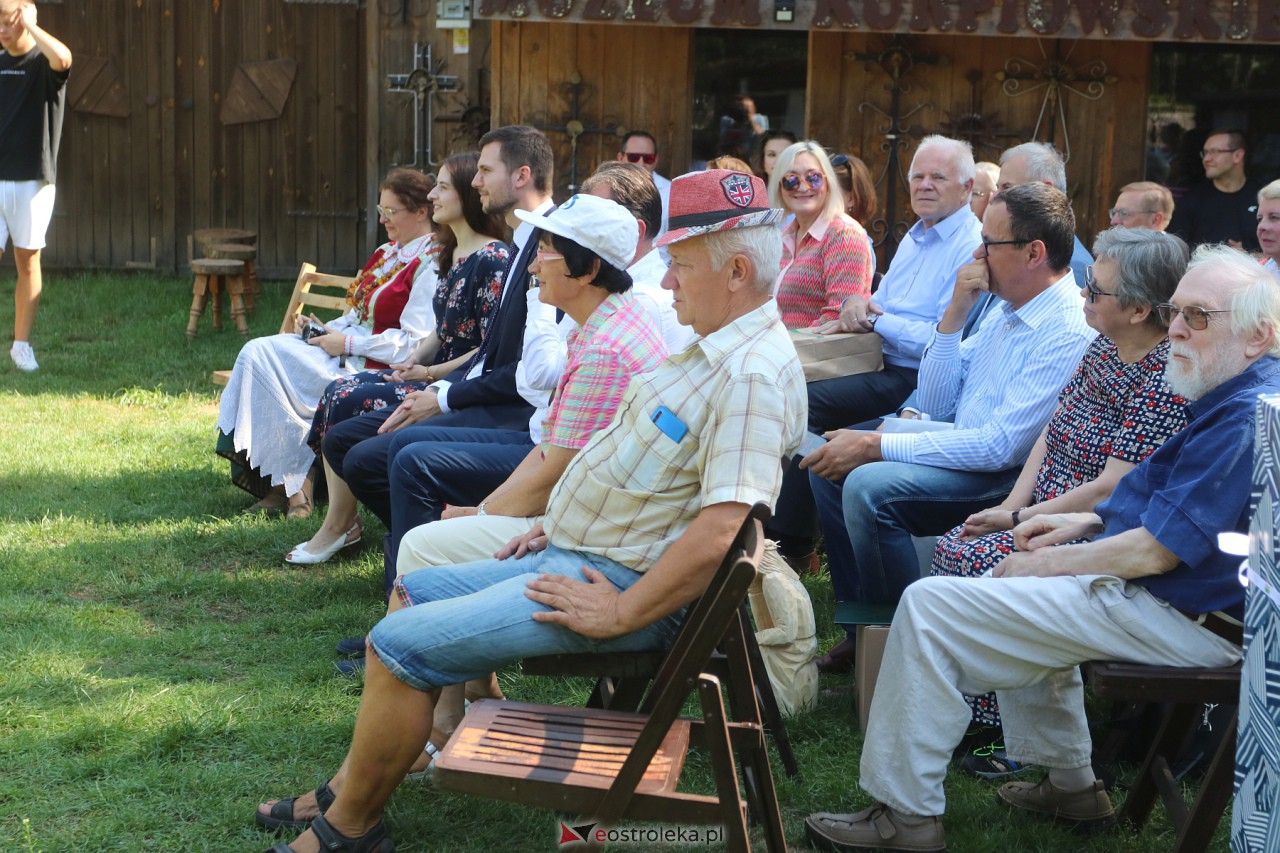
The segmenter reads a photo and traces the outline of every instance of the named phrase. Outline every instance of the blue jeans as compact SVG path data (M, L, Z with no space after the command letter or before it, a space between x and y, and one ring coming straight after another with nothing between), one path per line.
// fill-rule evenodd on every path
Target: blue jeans
M394 591L411 605L385 617L369 634L369 643L382 664L397 678L417 690L425 691L477 678L524 657L564 653L650 651L667 649L676 635L682 610L670 615L637 632L605 640L591 639L557 624L534 621L531 614L552 609L525 597L526 583L540 574L557 574L581 580L584 564L601 571L621 593L641 578L642 574L605 558L547 546L547 550L518 559L480 561L459 566L425 568L400 578Z
M853 470L841 483L809 475L825 540L835 600L895 605L908 585L921 577L911 536L941 535L973 513L1000 502L1007 496L1017 478L1019 467L993 473L951 470L922 465L884 461L866 464Z

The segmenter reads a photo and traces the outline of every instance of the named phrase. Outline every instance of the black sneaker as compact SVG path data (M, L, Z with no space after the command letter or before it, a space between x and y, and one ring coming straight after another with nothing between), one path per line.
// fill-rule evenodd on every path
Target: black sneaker
M343 659L334 662L334 666L341 675L348 678L359 678L363 677L365 669L365 656Z
M960 762L960 769L969 775L988 780L1001 780L1010 779L1036 767L1035 765L1019 763L1008 757L1002 743L997 742L974 750Z
M340 640L335 647L338 654L345 657L349 657L364 656L366 645L366 640L364 636L358 637L350 637Z

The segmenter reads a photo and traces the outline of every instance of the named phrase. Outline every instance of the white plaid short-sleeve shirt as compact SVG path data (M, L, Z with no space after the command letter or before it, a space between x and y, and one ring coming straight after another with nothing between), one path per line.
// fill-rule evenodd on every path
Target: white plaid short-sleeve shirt
M569 465L550 495L544 525L552 543L561 548L597 554L643 572L681 535L704 507L727 502L774 504L781 485L782 459L798 450L807 422L807 399L801 365L773 300L673 355L652 372L634 376L611 424L597 433ZM665 430L653 419L661 406L674 415L659 418ZM688 428L678 442L673 436Z

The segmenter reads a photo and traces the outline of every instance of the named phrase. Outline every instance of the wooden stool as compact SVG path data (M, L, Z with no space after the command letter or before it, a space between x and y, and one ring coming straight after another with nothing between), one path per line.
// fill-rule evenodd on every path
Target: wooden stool
M204 257L212 259L226 259L244 261L244 273L246 281L245 296L245 303L247 311L252 315L255 311L255 300L260 292L255 263L256 259L256 247L250 244L236 243L215 243L205 246Z
M1199 725L1204 704L1239 706L1241 667L1187 668L1142 665L1122 662L1091 662L1082 667L1096 697L1112 699L1173 703L1129 792L1118 818L1138 831L1144 826L1159 795L1177 835L1173 853L1206 850L1233 792L1237 717L1233 712L1220 745L1210 763L1193 804L1189 810L1169 768L1189 734Z
M189 339L195 339L198 322L207 302L211 296L213 303L213 326L216 331L222 328L220 290L224 283L228 291L232 317L239 332L248 338L248 330L243 299L244 291L244 261L229 259L198 259L191 262L191 269L194 274L193 299L186 334Z

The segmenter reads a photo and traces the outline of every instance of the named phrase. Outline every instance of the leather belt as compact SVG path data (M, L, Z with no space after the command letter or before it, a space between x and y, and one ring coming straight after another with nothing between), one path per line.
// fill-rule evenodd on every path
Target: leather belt
M1195 614L1179 611L1182 615L1218 636L1236 645L1243 645L1243 626L1230 621L1215 612L1203 614L1203 621L1201 621L1201 614Z

